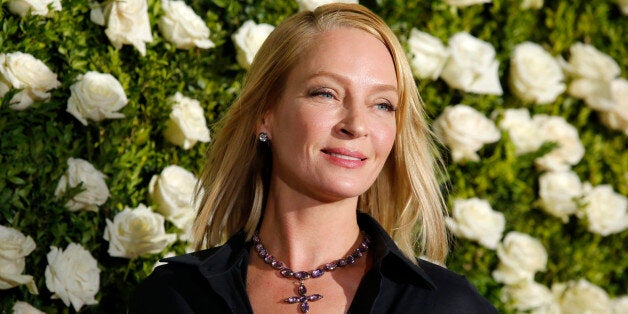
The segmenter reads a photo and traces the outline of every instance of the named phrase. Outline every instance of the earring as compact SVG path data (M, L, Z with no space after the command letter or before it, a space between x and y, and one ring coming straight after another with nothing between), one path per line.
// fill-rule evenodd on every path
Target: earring
M261 132L258 137L258 140L263 143L265 143L269 141L269 138L267 133L265 132Z

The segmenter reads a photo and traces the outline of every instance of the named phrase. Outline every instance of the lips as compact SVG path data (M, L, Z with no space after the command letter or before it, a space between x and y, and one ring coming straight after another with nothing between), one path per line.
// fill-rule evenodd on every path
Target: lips
M363 154L358 151L355 151L343 148L326 148L320 151L324 154L325 158L334 164L346 168L351 168L351 169L360 167L366 164L367 157Z
M344 148L327 148L320 150L324 153L332 156L336 156L340 158L342 158L354 160L366 160L366 156L358 151L351 150Z
M361 158L353 157L340 154L333 153L329 153L329 155L335 157L347 160L362 160Z

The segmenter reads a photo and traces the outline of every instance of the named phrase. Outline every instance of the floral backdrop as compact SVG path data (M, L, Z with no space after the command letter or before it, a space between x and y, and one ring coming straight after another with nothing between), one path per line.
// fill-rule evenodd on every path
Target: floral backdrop
M235 98L257 49L275 26L290 15L328 1L285 0L203 1L138 0L94 2L73 0L1 0L0 13L0 312L122 312L135 285L148 275L161 257L190 251L188 231L194 214L191 196L217 119ZM628 150L628 86L627 75L628 1L458 0L411 1L391 0L362 0L363 4L384 18L404 45L436 136L440 139L449 177L443 181L451 212L446 224L455 236L447 267L466 276L502 313L628 313L628 290L626 244L628 240Z

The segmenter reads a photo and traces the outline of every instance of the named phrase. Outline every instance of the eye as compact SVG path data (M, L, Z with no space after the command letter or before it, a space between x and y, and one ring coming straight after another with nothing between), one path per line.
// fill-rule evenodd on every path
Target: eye
M336 97L335 96L332 90L326 89L316 89L310 93L310 96L315 97L320 97L326 99L333 99Z
M375 105L375 107L376 109L390 112L393 112L397 110L394 106L388 103L384 102L385 103L380 103Z

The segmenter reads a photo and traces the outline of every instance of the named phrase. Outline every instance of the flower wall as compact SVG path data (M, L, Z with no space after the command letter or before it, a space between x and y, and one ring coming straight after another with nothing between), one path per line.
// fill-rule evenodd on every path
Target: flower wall
M216 121L235 98L257 49L274 26L302 8L312 8L323 1L263 0L162 1L150 0L92 2L70 0L1 0L0 15L0 310L20 312L36 308L45 312L122 312L135 285L149 274L160 257L190 251L188 230L193 217L192 194ZM436 135L440 140L449 177L444 183L450 208L449 229L455 236L447 267L466 276L501 312L574 313L589 311L627 313L628 305L627 255L628 195L628 84L626 80L628 11L625 1L553 1L525 0L439 1L361 0L388 23L404 45Z

